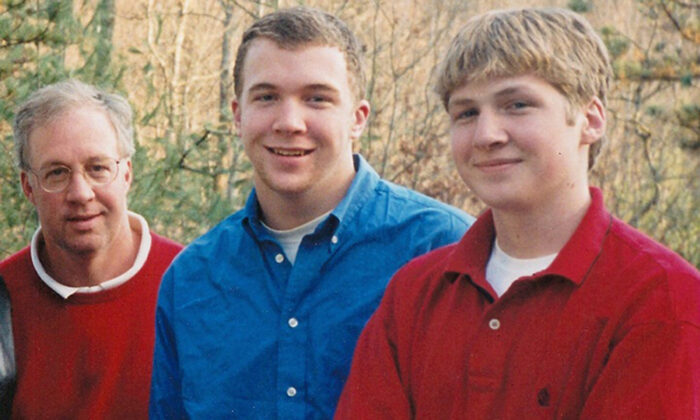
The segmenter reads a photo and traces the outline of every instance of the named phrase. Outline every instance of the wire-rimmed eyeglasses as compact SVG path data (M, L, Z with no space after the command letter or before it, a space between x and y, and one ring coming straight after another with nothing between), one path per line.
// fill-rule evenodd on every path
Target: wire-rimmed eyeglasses
M88 184L94 187L100 187L108 185L116 179L119 171L119 165L124 159L120 160L109 158L105 158L91 161L82 165L81 173ZM41 188L45 191L51 193L56 193L63 192L68 186L72 180L73 169L65 165L52 165L36 171L29 170L36 178Z

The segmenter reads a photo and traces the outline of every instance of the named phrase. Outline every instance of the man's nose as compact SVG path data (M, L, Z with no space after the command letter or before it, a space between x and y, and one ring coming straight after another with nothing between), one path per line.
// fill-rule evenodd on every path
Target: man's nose
M74 201L83 202L91 200L95 196L93 187L89 181L84 171L74 171L71 175L69 182L66 188L67 199L70 201Z
M491 148L497 145L505 143L508 141L508 135L503 123L502 118L493 111L486 110L482 110L477 117L476 126L474 133L474 147Z
M272 127L275 132L286 134L296 134L306 132L306 127L304 105L295 100L289 98L288 100L284 100L279 103L276 117Z

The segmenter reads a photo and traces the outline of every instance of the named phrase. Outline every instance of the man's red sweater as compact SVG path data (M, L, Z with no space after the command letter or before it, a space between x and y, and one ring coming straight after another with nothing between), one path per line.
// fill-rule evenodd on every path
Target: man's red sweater
M127 419L147 418L148 403L154 340L155 308L158 290L162 274L182 247L174 242L151 233L152 243L146 263L137 274L121 286L96 293L76 293L64 299L46 285L34 271L29 246L0 263L0 274L6 281L12 306L12 321L17 369L17 388L13 404L13 418L50 419Z

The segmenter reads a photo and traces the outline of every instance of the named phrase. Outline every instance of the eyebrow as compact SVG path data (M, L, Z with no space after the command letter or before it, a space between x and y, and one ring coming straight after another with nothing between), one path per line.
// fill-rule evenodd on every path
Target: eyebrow
M334 92L340 92L337 88L331 85L323 83L316 83L312 84L303 86L303 90L319 91ZM274 90L279 89L279 86L271 83L263 82L254 85L249 88L248 92L264 91L269 90Z
M247 91L252 92L264 90L269 90L274 89L277 87L273 84L269 83L259 83L252 86Z
M306 88L304 89L318 91L337 92L339 91L338 89L331 85L320 83L318 84L312 84L304 87Z
M52 160L47 162L46 162L38 167L37 170L42 170L48 168L57 166L61 166L70 167L71 165L59 160ZM80 162L81 165L92 163L105 160L120 160L106 155L100 155L96 156L92 156L83 162Z
M518 93L524 93L526 94L530 92L527 86L521 85L516 85L514 86L507 86L500 90L496 92L493 96L497 98L507 96ZM463 98L459 98L454 100L450 99L448 103L448 110L453 106L460 106L469 105L475 102L474 100L468 97Z

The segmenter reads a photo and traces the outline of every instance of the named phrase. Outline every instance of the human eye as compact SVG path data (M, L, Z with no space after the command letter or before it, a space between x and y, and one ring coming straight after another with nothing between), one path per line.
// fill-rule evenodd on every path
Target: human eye
M111 175L114 170L114 166L113 162L107 161L102 162L96 162L88 164L85 169L89 177L96 180L108 179Z
M504 109L511 112L522 112L526 110L535 106L535 102L533 100L526 98L512 98L504 102Z
M463 121L467 121L478 115L478 110L475 108L469 107L467 108L461 108L453 110L451 114L452 119L454 122Z
M307 96L306 101L313 106L326 106L332 104L335 100L329 95L319 93L315 93Z
M46 169L42 171L41 176L43 180L50 181L59 181L68 177L70 173L70 169L66 167L60 166L52 167Z
M276 96L272 93L267 92L263 92L253 96L253 100L254 102L265 103L271 102L276 99Z

